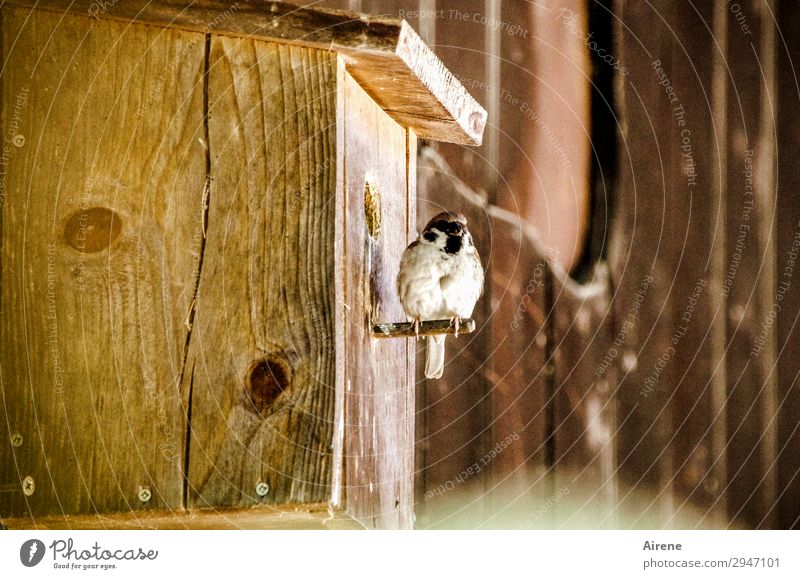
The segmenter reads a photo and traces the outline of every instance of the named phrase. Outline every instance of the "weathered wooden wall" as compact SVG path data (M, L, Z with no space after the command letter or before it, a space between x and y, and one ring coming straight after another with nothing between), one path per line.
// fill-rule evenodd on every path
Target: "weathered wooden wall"
M654 277L632 345L637 362L624 379L621 412L632 416L620 433L619 470L627 485L646 485L658 492L649 505L655 524L670 526L690 514L701 524L763 528L796 526L798 510L780 507L796 494L797 464L785 447L800 419L784 402L797 377L781 373L787 369L786 347L796 340L786 323L798 316L782 283L791 281L789 252L796 229L778 205L792 195L778 184L778 159L791 154L795 145L777 142L777 126L798 124L785 105L780 108L776 86L780 60L798 56L778 41L781 28L793 23L773 19L774 2L733 5L722 1L690 9L671 1L648 6L626 1L621 8L616 48L631 72L617 92L623 127L620 154L619 214L626 226L615 229L612 261L618 291L631 296L646 275ZM620 317L630 302L623 293L617 312Z
M799 54L797 11L790 2L714 3L693 6L678 2L567 2L531 3L355 0L323 4L408 17L491 113L484 142L480 149L439 145L420 147L418 229L442 206L467 213L487 270L487 290L476 311L478 333L448 342L448 364L444 379L417 383L417 526L796 527L800 516L797 387L797 321L800 305L792 253L798 230L796 149L798 84L792 71ZM591 228L582 232L581 219L557 218L540 204L553 198L525 196L538 187L558 196L564 175L572 175L577 199L582 181L594 193ZM561 266L577 263L559 235L570 229L569 242L579 247L582 234L591 239L572 280ZM521 435L496 456L490 451L513 432ZM612 59L604 62L588 48L587 35ZM509 26L495 30L484 21L493 18ZM509 34L515 23L529 34ZM591 99L591 111L578 112Z

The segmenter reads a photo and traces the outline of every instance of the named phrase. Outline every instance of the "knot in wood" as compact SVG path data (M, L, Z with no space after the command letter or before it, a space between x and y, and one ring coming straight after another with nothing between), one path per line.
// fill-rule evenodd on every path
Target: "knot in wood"
M98 252L110 246L121 233L122 222L118 215L110 209L103 207L93 207L88 209L76 211L67 221L64 233L65 240L73 248L84 253L93 253Z
M246 384L246 392L248 399L248 408L255 413L264 416L270 413L276 400L291 384L293 375L291 367L287 360L282 355L270 354L264 358L254 363L248 373Z

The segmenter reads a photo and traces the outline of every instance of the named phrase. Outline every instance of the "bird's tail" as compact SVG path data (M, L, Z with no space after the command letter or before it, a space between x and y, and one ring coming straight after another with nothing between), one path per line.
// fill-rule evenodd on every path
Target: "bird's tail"
M442 377L445 361L445 335L436 335L427 337L427 349L425 371L426 377L430 379L437 379Z

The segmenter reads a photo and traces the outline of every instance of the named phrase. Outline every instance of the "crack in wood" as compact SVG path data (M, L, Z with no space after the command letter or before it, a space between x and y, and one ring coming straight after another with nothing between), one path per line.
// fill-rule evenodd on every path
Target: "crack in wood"
M209 110L209 75L210 67L211 35L206 33L205 39L203 70L203 121L206 179L202 200L202 237L200 241L199 256L190 309L187 319L187 330L178 385L183 384L197 305L197 300L207 239L206 234L208 227L211 194L212 168L210 147ZM194 379L194 365L193 363L186 403L186 420L183 467L182 509L188 509L189 466L191 435L191 424L192 402Z

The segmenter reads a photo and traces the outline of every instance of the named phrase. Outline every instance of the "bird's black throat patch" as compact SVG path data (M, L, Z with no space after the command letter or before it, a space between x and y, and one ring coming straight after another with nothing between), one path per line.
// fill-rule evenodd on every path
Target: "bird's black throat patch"
M453 254L457 253L461 249L463 241L463 237L454 235L449 235L446 242L444 250L449 254Z

